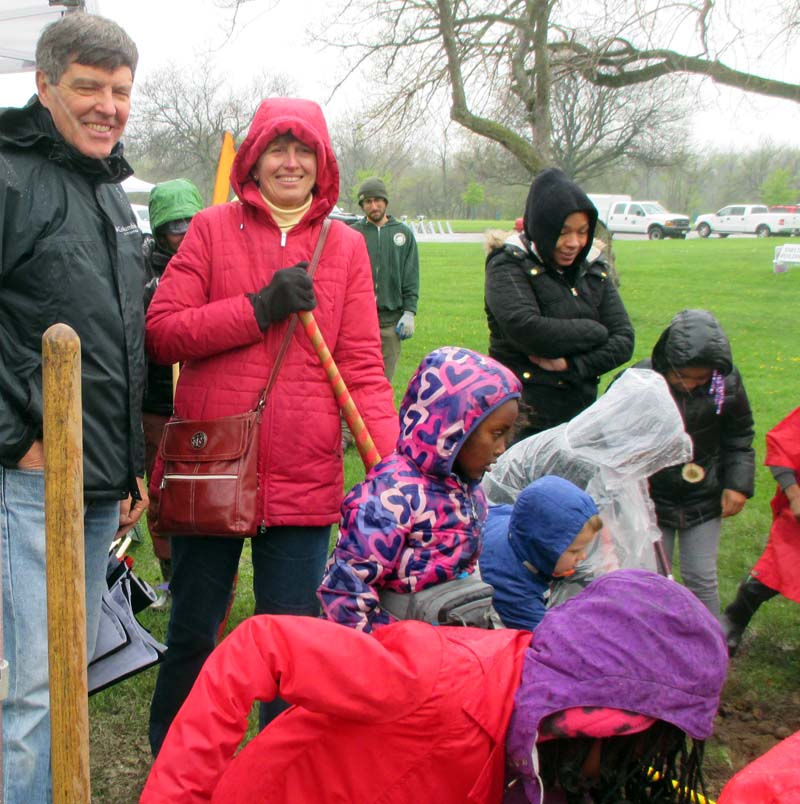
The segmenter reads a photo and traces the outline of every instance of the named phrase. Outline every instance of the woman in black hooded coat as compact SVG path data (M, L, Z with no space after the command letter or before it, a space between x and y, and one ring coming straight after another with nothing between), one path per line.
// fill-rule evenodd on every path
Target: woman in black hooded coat
M514 371L523 383L523 399L527 406L528 421L519 428L516 441L569 420L595 401L600 376L628 361L633 353L634 332L621 298L608 275L608 267L592 244L598 213L588 196L560 170L553 168L541 172L532 183L526 204L523 232L509 237L501 247L493 249L486 260L485 307L490 333L490 355Z

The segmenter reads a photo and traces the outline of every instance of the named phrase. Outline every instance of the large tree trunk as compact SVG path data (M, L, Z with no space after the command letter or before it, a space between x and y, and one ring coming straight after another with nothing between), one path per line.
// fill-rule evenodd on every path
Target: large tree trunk
M605 245L603 253L606 260L609 266L609 275L616 288L619 287L621 283L618 271L617 271L615 254L613 248L613 234L609 231L604 222L598 219L595 231L595 241L602 241Z

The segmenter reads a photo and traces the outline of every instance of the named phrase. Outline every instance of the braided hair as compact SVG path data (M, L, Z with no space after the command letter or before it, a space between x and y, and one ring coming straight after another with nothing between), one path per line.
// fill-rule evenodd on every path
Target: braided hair
M664 721L657 721L644 731L602 738L580 737L550 740L537 746L541 777L545 790L559 789L569 804L584 804L588 801L598 804L644 804L650 802L685 804L698 800L691 793L705 793L701 770L704 747L704 741L690 740L682 730ZM599 776L585 776L585 764L591 750L599 738L601 745Z

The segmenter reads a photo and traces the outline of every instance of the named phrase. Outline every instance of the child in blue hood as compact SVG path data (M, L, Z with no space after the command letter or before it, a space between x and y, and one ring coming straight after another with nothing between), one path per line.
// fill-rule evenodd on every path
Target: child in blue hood
M514 504L493 506L489 509L484 536L484 547L480 560L482 579L494 587L494 606L505 627L533 630L545 614L545 595L553 579L571 574L576 564L585 558L586 549L603 526L597 508L591 497L568 480L552 475L537 479L522 490Z

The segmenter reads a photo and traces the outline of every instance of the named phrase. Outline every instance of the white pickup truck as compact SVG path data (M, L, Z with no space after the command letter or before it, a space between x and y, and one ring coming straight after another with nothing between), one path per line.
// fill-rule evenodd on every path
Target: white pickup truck
M697 232L701 237L708 237L713 233L725 238L730 234L754 234L759 237L768 237L772 235L789 235L800 231L800 214L769 212L768 207L764 205L744 204L727 205L715 213L698 216L694 225Z
M685 238L690 228L690 220L688 216L669 212L659 203L655 201L628 201L615 203L611 208L606 222L609 230L613 233L632 233L645 234L652 240L660 240L666 238Z

